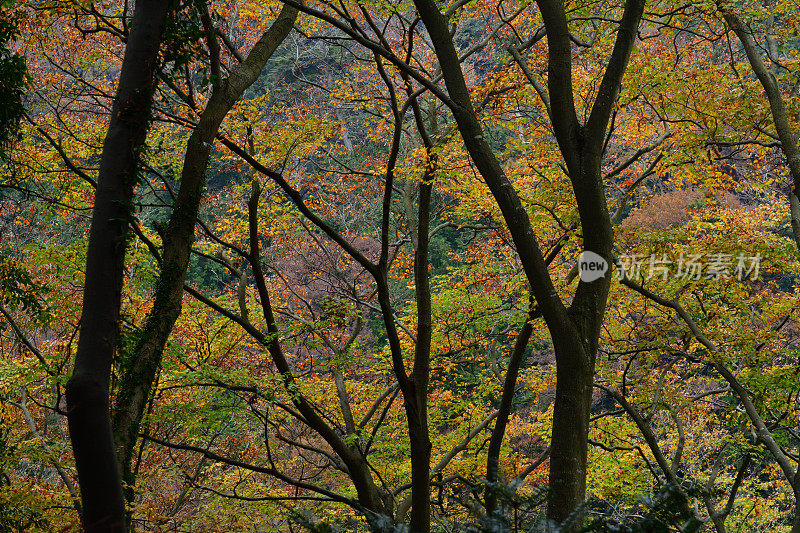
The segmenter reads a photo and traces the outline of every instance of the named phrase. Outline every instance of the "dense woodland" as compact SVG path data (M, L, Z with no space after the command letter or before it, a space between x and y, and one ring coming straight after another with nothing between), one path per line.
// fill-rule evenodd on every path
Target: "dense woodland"
M0 4L0 531L327 532L800 532L800 88L800 5L788 0L258 0L125 0L3 0ZM608 267L601 276L586 275L584 255Z

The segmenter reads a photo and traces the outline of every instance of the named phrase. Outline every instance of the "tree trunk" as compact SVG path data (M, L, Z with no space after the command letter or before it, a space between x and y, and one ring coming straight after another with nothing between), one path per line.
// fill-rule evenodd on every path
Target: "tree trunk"
M280 334L271 304L265 276L261 265L258 230L258 202L261 188L255 178L248 207L248 223L249 229L250 261L269 337L261 337L261 342L266 345L287 391L294 391L292 402L304 419L307 425L329 444L333 450L342 460L347 468L347 472L357 492L359 502L367 512L387 515L389 510L381 492L375 484L366 458L358 448L347 444L341 437L337 431L332 428L305 398L300 391L280 342Z
M550 495L547 512L548 519L563 523L585 499L589 420L596 352L611 279L611 255L614 238L610 216L607 207L601 169L604 143L611 111L618 95L633 47L644 8L644 0L626 0L614 46L588 117L584 124L580 124L575 108L572 79L572 45L564 4L558 0L537 0L547 31L548 57L548 88L554 132L572 185L581 223L584 250L596 253L609 263L607 275L591 282L580 280L568 312L570 328L548 322L553 339L557 370L557 379L551 447L550 476ZM580 520L575 517L566 527L567 531L579 526Z
M800 533L800 510L797 509L797 502L800 502L800 487L797 486L800 485L800 478L798 478L796 473L796 479L794 480L795 484L794 490L795 504L794 516L793 516L791 533Z
M194 235L196 221L205 181L210 152L222 121L247 88L257 80L268 60L291 30L298 13L293 7L284 6L277 18L256 44L237 70L215 88L197 126L188 140L181 179L181 184L164 237L161 267L153 307L147 318L141 337L120 380L120 388L115 405L113 426L121 465L127 483L133 484L134 478L130 465L143 414L168 338L181 311L184 286Z
M69 431L77 468L83 508L83 529L88 532L125 531L125 509L120 473L115 452L110 419L109 378L117 345L126 242L139 157L149 124L158 63L158 54L168 3L157 0L141 0L136 3L107 134L103 145L87 252L86 273L78 346L72 375L66 386Z
M750 64L765 91L770 107L776 132L781 144L781 149L786 158L793 184L792 189L789 193L790 215L791 225L796 246L800 251L800 153L797 141L797 137L791 126L787 110L775 75L766 66L763 61L750 29L745 27L738 17L721 4L717 4L727 24L734 32L741 43ZM795 509L791 533L800 533L800 510L796 507L800 499L800 474L787 475L788 480L793 486L795 494Z
M589 417L594 367L584 349L576 339L559 338L554 340L557 363L557 379L553 418L549 478L550 495L548 499L547 514L548 518L561 524L582 504L585 498Z
M413 533L428 533L430 529L430 467L431 447L427 415L428 388L430 369L430 359L432 332L431 301L428 267L429 224L430 220L431 181L433 176L427 171L419 188L419 204L417 226L417 234L414 266L415 292L417 307L417 335L415 347L414 366L411 376L413 397L405 400L405 408L409 425L409 436L410 440L412 485L410 528ZM431 147L427 145L429 161L425 168L431 170L435 164L431 160Z
M497 506L497 498L493 485L497 483L500 477L499 466L499 456L508 421L511 413L519 369L533 329L531 322L532 316L527 316L526 321L519 332L507 369L498 413L490 439L487 454L487 471L486 475L487 485L485 492L485 502L487 515L491 517Z
M795 244L800 249L800 192L800 148L797 143L797 137L791 126L787 111L776 76L764 64L757 46L753 38L751 30L743 25L736 15L720 5L720 9L727 24L734 32L742 45L751 66L765 91L770 107L776 132L781 144L781 149L786 158L793 184L792 189L789 193L791 222Z

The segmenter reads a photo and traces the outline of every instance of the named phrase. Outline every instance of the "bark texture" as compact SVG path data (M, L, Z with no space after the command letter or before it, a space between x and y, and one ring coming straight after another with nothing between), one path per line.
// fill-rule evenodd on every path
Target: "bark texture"
M77 468L83 508L83 529L88 532L125 531L125 504L110 422L109 378L117 346L125 250L139 156L148 130L158 63L159 49L168 3L155 0L142 0L136 3L107 134L103 145L87 252L83 306L77 351L72 375L66 387L69 431Z

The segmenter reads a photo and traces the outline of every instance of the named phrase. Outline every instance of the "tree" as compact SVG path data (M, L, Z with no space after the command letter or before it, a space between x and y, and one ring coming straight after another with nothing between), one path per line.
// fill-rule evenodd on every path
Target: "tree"
M468 151L498 203L513 237L534 296L551 333L555 349L558 373L553 426L553 439L550 463L550 498L548 504L548 516L560 523L564 521L584 500L589 416L597 341L604 313L610 278L606 277L588 283L581 280L568 310L555 290L528 217L517 195L485 139L474 111L445 18L433 3L420 1L416 5L432 39L453 104L451 108ZM586 124L580 125L575 111L571 67L571 41L563 4L556 2L538 2L548 35L549 87L549 107L554 129L573 187L583 230L584 248L611 262L613 235L602 182L601 167L607 125L636 36L636 32L643 10L643 2L627 1L613 51Z
M125 254L134 191L138 170L138 163L148 128L157 72L160 42L168 11L167 3L142 1L136 3L107 135L103 146L86 261L86 274L78 348L71 377L66 387L70 436L77 466L83 506L82 520L85 531L125 531L125 510L120 473L115 453L110 416L109 381L113 360L118 347L119 318Z
M750 65L757 77L765 92L768 101L780 147L785 156L793 184L792 189L789 193L789 199L792 229L796 245L800 248L800 194L800 150L797 144L797 136L792 127L776 74L776 70L780 64L778 54L777 46L774 36L766 36L768 56L774 67L769 69L765 64L755 42L752 29L742 22L729 6L721 3L717 5L727 25L731 28L741 44Z
M131 528L242 531L257 517L260 530L401 528L459 531L545 527L546 517L572 509L564 529L681 528L786 530L796 514L792 479L797 466L796 246L788 239L783 164L758 82L743 72L715 15L702 5L649 4L645 23L634 25L636 6L574 2L562 5L475 0L451 5L290 2L281 15L283 31L272 33L282 4L187 3L167 22L152 116L130 217L136 237L127 242L117 350L109 390ZM77 520L74 463L63 427L63 386L78 322L85 221L92 206L96 160L128 31L123 7L60 3L26 11L18 46L32 75L20 138L10 145L0 178L0 410L0 507L9 523L48 530L74 527ZM581 281L575 261L591 242L605 246L626 280ZM283 40L264 66L244 56L270 32ZM248 65L261 72L239 95L224 89ZM762 270L737 278L739 257L759 254ZM569 459L585 465L548 487ZM569 352L563 349L580 332L596 335ZM797 98L783 93L790 120ZM790 45L779 72L791 71ZM780 31L786 40L792 31L780 14ZM564 412L565 396L582 409Z
M292 29L298 11L292 7L284 7L272 24L229 76L222 78L218 36L207 9L202 12L202 20L209 50L212 92L187 143L181 178L181 185L173 204L170 219L162 234L163 248L156 252L161 268L152 307L138 342L126 363L115 405L113 427L122 470L128 483L133 483L132 459L137 441L141 419L145 411L168 338L181 310L185 281L197 218L213 144L223 120L248 88L257 80L267 62ZM195 106L195 102L188 100L188 105Z

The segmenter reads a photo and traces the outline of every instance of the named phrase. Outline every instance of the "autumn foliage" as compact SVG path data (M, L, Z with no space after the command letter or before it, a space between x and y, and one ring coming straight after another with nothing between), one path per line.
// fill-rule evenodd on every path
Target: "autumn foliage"
M131 158L137 168L120 249L124 252L123 285L108 387L109 417L125 508L123 529L149 531L464 531L629 531L800 532L800 358L798 302L800 179L788 162L797 151L800 10L792 2L540 1L185 1L170 3L157 52L151 111L142 110L147 136ZM87 514L67 423L66 387L73 374L83 316L89 240L103 152L130 35L134 3L14 0L0 12L0 108L0 531L79 531ZM609 262L608 275L595 285L582 280L577 258L590 247Z

